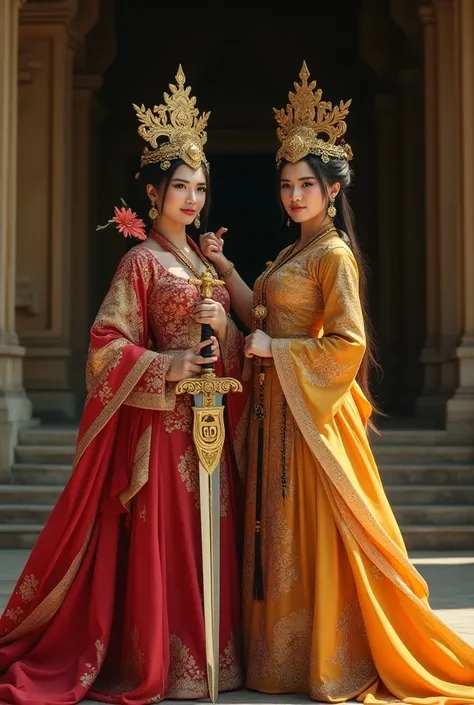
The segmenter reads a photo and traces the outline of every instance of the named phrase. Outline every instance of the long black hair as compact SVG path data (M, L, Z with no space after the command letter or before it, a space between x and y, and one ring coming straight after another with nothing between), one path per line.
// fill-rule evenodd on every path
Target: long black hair
M302 161L306 162L313 172L328 203L329 201L329 187L336 183L340 183L341 187L335 199L336 215L333 220L341 238L345 241L352 251L357 263L359 272L359 294L364 321L366 340L366 346L365 353L356 378L365 395L371 404L376 414L381 414L372 397L370 388L374 371L380 371L380 366L375 356L374 336L368 311L367 298L367 266L357 239L355 227L354 214L348 199L347 192L351 183L352 173L349 164L346 160L331 159L326 164L317 156L309 154ZM277 186L281 208L285 214L280 195L280 184L281 172L287 161L283 159L277 171Z
M132 207L147 225L147 229L151 228L152 223L148 215L151 205L146 188L148 184L152 185L158 190L162 188L162 194L160 202L154 205L161 214L168 189L174 174L179 167L186 163L181 159L176 159L171 161L169 169L163 170L159 163L153 163L145 165L136 175L135 183L136 187L136 192L131 203ZM207 222L210 206L210 174L206 165L203 161L201 165L205 176L206 186L206 199L205 204L200 214L200 226L198 230L193 226L197 233L205 232L207 226Z

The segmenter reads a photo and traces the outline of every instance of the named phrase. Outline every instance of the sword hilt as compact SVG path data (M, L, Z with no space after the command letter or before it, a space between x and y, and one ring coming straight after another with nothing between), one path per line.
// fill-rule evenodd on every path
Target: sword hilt
M212 328L209 324L202 324L201 329L201 342L212 339L211 338L214 334ZM216 371L214 362L210 361L202 365L201 364L202 374ZM210 344L201 349L201 356L205 358L210 358L213 356L211 344Z
M213 292L215 287L224 286L224 281L217 279L209 269L206 269L201 275L200 279L190 279L189 283L194 285L199 289L203 299L213 299ZM209 324L202 324L201 331L201 342L211 339L214 334L212 328ZM206 374L215 371L215 366L213 362L207 362L201 366L202 374ZM201 350L201 356L205 358L212 358L212 348L210 343Z

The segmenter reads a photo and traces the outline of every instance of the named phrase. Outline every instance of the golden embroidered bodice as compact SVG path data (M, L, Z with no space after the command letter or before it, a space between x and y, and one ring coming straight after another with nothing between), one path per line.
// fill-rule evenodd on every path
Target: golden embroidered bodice
M324 303L318 273L318 265L321 258L332 249L339 247L347 248L340 237L331 233L305 251L298 253L273 274L269 278L266 288L266 302L268 313L265 323L265 331L273 338L282 338L317 337L322 334ZM282 257L286 251L285 249L278 257Z

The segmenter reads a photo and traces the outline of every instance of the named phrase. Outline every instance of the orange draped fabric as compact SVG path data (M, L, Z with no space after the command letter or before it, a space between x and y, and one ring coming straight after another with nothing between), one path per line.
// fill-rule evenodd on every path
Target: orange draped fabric
M474 650L440 621L429 607L427 585L409 561L399 528L384 491L364 428L372 410L355 379L365 350L365 332L359 299L357 266L351 251L337 235L329 234L275 271L268 279L266 332L271 336L274 366L266 370L261 532L264 594L262 602L253 599L257 427L255 419L251 423L244 560L244 624L248 687L268 693L305 692L317 701L340 702L355 698L367 703L403 701L415 705L454 705L474 702ZM258 379L254 379L254 394L258 395Z
M199 295L194 286L167 271L144 244L134 247L123 258L91 331L87 376L88 396L82 417L73 472L33 550L0 621L0 704L5 705L71 705L87 697L101 702L142 705L163 699L207 697L203 611L198 466L192 439L191 397L174 395L174 385L164 380L175 352L195 345L200 340L200 328L190 316ZM239 688L243 678L241 666L238 522L242 500L247 394L226 395L226 440L221 469L221 569L220 690ZM228 336L217 371L239 378L242 360L240 335L229 318ZM228 293L220 286L214 295L229 310Z

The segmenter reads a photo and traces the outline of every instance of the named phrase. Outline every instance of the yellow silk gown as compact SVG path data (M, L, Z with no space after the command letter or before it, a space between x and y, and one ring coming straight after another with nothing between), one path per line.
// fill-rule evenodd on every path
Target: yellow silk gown
M358 294L358 270L353 254L334 231L295 256L269 277L266 290L267 317L264 330L272 337L273 367L267 368L264 388L263 463L261 533L264 600L253 599L257 448L257 421L251 421L244 571L244 622L248 688L269 693L304 692L317 701L339 702L354 698L369 703L400 701L425 705L451 705L474 702L474 650L437 618L428 604L428 587L408 559L404 542L381 483L364 428L372 409L355 379L365 348L364 324ZM257 370L254 374L254 395L258 395L259 384Z

